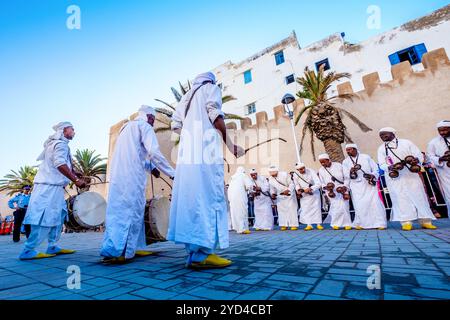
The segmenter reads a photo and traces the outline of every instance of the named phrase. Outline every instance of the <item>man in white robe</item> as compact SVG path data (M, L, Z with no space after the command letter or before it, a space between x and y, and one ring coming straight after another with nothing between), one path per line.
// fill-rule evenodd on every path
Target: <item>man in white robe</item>
M74 172L72 162L71 152L68 144L75 137L75 131L72 124L68 122L62 122L53 127L55 133L44 143L44 150L36 161L42 161L37 174L34 180L34 189L29 204L26 216L23 223L31 226L31 234L25 244L19 259L23 260L27 260L47 258L63 254L72 254L76 251L59 248L57 244L60 238L63 225L68 213L67 204L64 198L65 193L64 188L68 185L70 181L74 182L77 187L82 188L86 187L86 183L78 173ZM36 252L36 248L45 240L48 240L48 248L45 254Z
M172 129L176 132L181 134L173 192L168 236L168 240L184 245L188 254L187 267L195 269L224 268L232 264L230 260L222 258L215 254L217 248L224 249L229 247L228 214L224 191L224 178L223 141L230 151L236 156L244 156L244 151L241 147L235 146L227 136L222 108L222 96L221 89L217 86L214 74L206 73L197 76L190 91L181 100L172 118Z
M256 231L269 231L273 230L274 224L274 220L272 208L272 203L269 183L267 179L259 175L256 169L252 169L250 173L251 178L247 187L250 193L254 198L254 202L255 222L254 227Z
M296 195L295 186L289 173L285 172L280 172L278 166L271 166L269 169L270 177L268 178L270 187L270 192L272 195L273 199L276 199L278 214L279 215L278 220L281 231L285 231L289 228L293 231L297 231L299 226L298 209L298 205Z
M110 165L110 181L105 225L106 229L101 252L105 263L124 263L132 259L136 256L147 256L152 254L143 250L146 246L144 216L145 212L147 177L146 172L150 172L156 168L160 170L170 178L174 177L174 170L160 151L159 144L153 127L156 116L155 110L148 106L142 106L136 119L125 124L122 128L116 143L115 150Z
M350 214L349 193L339 193L337 188L344 187L348 188L345 181L343 168L340 163L330 161L330 158L328 154L323 154L318 157L322 167L319 170L319 177L326 194L330 202L329 215L332 219L330 224L334 230L338 230L343 227L347 230L352 230L352 223ZM335 185L331 191L334 193L335 197L330 197L327 187L330 184Z
M443 189L444 196L450 216L450 168L447 163L450 163L450 121L444 120L437 124L439 135L430 141L428 145L427 152L428 156L438 172L438 176L441 188Z
M372 159L369 155L360 153L356 144L347 144L346 149L348 156L343 162L344 176L350 188L355 212L355 219L353 225L357 230L368 229L375 229L384 230L387 226L386 210L378 193L377 182L379 177L377 164ZM359 165L361 169L357 170ZM368 179L370 179L370 184Z
M249 226L248 205L248 198L247 187L249 184L249 178L246 176L244 167L238 167L236 173L231 178L229 182L228 195L230 206L230 210L232 222L233 229L239 234L250 234Z
M321 183L317 174L313 169L307 168L305 164L299 162L296 167L297 172L294 172L294 181L297 194L300 196L300 223L306 225L305 231L310 231L314 229L313 224L317 225L317 230L323 230L322 221L321 198Z
M390 196L392 200L392 216L391 221L400 222L404 231L411 231L413 228L413 222L418 220L422 227L426 229L437 229L431 222L436 219L431 210L428 198L426 194L424 185L418 173L410 172L406 167L399 171L399 176L395 178L390 177L389 173L393 168L395 164L405 160L406 157L411 156L415 157L422 164L424 160L423 155L417 146L415 146L410 140L396 138L396 129L388 127L380 130L380 138L384 143L378 148L378 161L380 168L386 172L386 181Z

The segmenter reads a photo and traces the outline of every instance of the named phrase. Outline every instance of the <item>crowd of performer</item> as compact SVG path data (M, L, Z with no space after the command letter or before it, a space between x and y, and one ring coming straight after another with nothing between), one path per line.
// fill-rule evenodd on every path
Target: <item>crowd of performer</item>
M225 268L231 265L232 261L218 255L217 250L229 248L228 208L224 190L223 144L238 158L245 155L245 149L234 144L228 136L222 109L222 94L213 73L204 73L196 78L190 91L183 96L172 118L172 130L181 135L175 170L162 154L153 128L156 117L155 110L149 106L140 107L138 117L126 123L120 131L109 167L109 188L104 239L100 252L104 263L119 264L131 262L135 257L152 256L152 252L146 251L144 220L146 200L147 172L158 175L160 171L174 180L167 240L183 245L186 250L186 267L194 269ZM343 164L332 162L327 154L321 155L319 159L322 166L318 173L300 163L296 165L296 172L292 175L274 166L269 167L270 175L266 180L253 169L248 180L242 167L230 181L229 196L233 224L239 232L249 233L246 213L247 190L250 190L255 202L256 229L269 230L273 227L272 203L276 202L281 230L298 229L300 221L309 231L315 226L319 229L323 228L320 193L324 189L330 202L329 217L332 228L386 228L385 212L374 183L378 178L377 167L370 157L361 153L356 145L347 145L348 158ZM67 217L67 205L64 198L64 188L72 181L80 190L88 186L81 174L74 171L69 144L76 134L73 125L64 121L53 128L55 132L45 143L43 152L38 159L42 162L34 182L34 187L23 224L31 225L31 233L20 256L22 260L49 258L64 254L74 254L75 250L63 249L58 245L62 227ZM411 230L413 221L418 220L424 228L434 229L432 222L435 218L431 211L421 181L416 171L424 157L411 141L396 138L393 128L384 128L379 134L383 142L379 150L378 163L388 174L387 181L393 204L393 221L401 222L405 230ZM438 169L448 205L450 201L450 143L450 121L443 121L438 126L440 135L431 142L428 152L430 158ZM357 219L352 223L349 211L350 194L352 195ZM49 243L46 253L38 252L38 248L45 240ZM299 221L297 196L301 197Z
M438 177L448 208L450 203L449 177L450 131L450 121L442 121L437 124L439 135L429 143L427 154L423 154L411 141L397 138L396 129L388 127L381 129L379 133L382 143L378 150L378 164L369 155L362 153L356 144L349 144L345 147L347 156L342 163L332 162L328 154L319 155L320 169L316 172L302 163L296 164L295 171L289 173L281 171L275 165L269 168L269 177L261 177L254 168L247 177L244 167L238 168L236 173L230 180L228 190L228 199L230 203L230 229L242 234L250 234L247 209L250 200L254 207L255 231L274 230L274 208L278 216L278 223L282 231L299 229L299 223L306 225L305 231L313 230L315 225L318 230L324 230L323 224L328 222L334 230L371 229L385 230L387 226L387 214L380 188L380 172L384 172L387 186L392 203L391 221L400 222L404 231L411 231L416 220L424 229L436 229L432 222L436 218L431 208L424 184L420 175L424 170L423 166L426 155L438 171ZM323 202L329 203L327 220L323 221L322 214ZM354 218L352 222L350 211L350 201L354 209Z

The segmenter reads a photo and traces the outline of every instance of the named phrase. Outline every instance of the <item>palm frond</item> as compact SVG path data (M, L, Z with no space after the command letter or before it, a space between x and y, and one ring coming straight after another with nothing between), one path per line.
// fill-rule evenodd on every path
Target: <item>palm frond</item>
M312 105L308 106L307 106L302 109L297 117L295 121L295 125L298 125L298 123L305 112L312 108L314 106Z
M342 114L346 116L356 124L357 124L360 129L364 132L367 132L374 131L364 123L351 113L341 108L336 107L337 110Z
M225 120L243 120L244 118L234 114L226 113L225 114Z
M155 101L159 102L165 105L174 111L177 109L170 104L164 101L159 99L155 99Z
M226 95L228 96L224 96L222 99L222 103L224 104L231 101L236 100L237 100L236 98L231 95Z

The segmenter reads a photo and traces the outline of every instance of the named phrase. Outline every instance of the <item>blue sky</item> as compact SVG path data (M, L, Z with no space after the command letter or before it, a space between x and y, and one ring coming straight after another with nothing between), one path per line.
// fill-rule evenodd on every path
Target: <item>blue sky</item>
M228 60L238 62L288 36L295 29L302 47L336 32L346 32L348 41L361 41L446 5L449 1L432 0L420 1L355 0L331 1L274 0L180 1L120 0L10 0L0 2L0 177L22 165L36 165L35 159L41 151L43 142L52 132L51 128L55 123L68 120L74 122L77 134L71 149L84 148L95 149L103 155L107 155L109 127L132 113L142 104L158 105L153 99L172 100L170 87L199 73L213 68ZM67 7L74 4L81 8L81 30L70 30L66 27ZM368 15L366 11L370 4L381 7L381 30L369 30L366 26Z

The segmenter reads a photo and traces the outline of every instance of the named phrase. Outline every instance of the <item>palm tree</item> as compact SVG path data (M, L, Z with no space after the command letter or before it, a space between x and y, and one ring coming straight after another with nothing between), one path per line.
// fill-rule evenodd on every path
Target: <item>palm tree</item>
M180 90L174 89L176 88L171 87L171 90L175 98L176 102L180 102L183 96L187 93L192 89L191 82L187 80L187 85L185 88L179 81ZM157 112L165 115L169 118L171 118L175 109L172 105L164 101L159 99L155 99L155 101L160 102L170 109L162 108L156 108ZM158 123L159 122L165 125L160 127L155 130L156 133L161 132L170 131L171 129L170 123L163 120L157 119ZM243 120L243 118L237 115L233 114L225 113L225 120ZM232 96L228 95L222 97L222 102L223 104L237 99Z
M11 173L3 177L5 178L0 180L0 192L8 191L7 195L11 196L22 191L23 187L28 185L33 187L33 182L35 177L37 173L37 167L25 166L24 167L20 167L18 171L11 170Z
M353 101L354 94L341 94L328 98L327 93L333 83L343 79L352 77L349 73L342 73L330 72L325 75L323 64L317 73L306 68L303 77L297 79L297 82L303 87L302 91L296 93L298 97L304 99L307 105L302 109L296 119L296 126L304 114L307 114L302 131L301 148L303 151L303 145L307 131L311 136L311 148L314 160L316 160L314 145L314 135L318 139L323 142L326 152L329 154L332 161L342 162L344 158L341 144L345 142L351 143L353 142L342 120L345 115L356 123L363 132L373 131L355 116L349 112L336 106L336 101L340 99Z
M88 184L92 183L96 179L100 182L104 182L102 176L106 174L107 170L107 166L105 162L106 158L102 158L100 155L96 155L96 150L82 149L84 150L77 150L74 156L73 162L74 170L82 175Z

